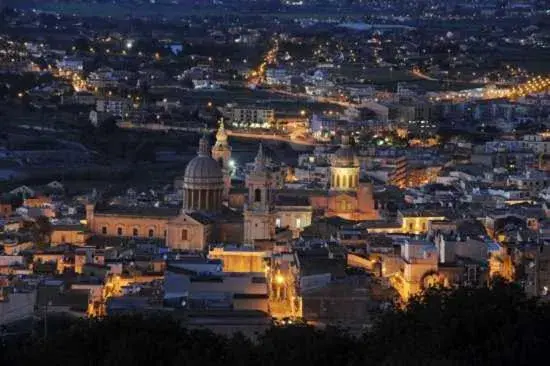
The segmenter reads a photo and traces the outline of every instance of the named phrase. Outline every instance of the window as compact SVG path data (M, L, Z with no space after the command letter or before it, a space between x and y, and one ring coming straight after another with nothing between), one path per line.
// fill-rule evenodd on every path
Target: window
M413 231L413 223L409 223L409 231Z
M165 230L164 230L163 235L166 239L167 233L167 231Z
M123 235L123 231L122 227L118 227L117 230L117 234L118 236L122 236Z
M105 226L103 226L101 230L102 234L105 235L107 234L107 227Z
M181 232L181 240L188 240L188 231L185 229L184 228Z
M297 228L301 228L301 218L296 218L296 226Z
M64 243L66 242L66 238L65 235L62 235L61 238L61 242Z
M281 227L281 220L280 218L276 218L276 227L279 228Z
M254 195L254 202L260 202L261 200L261 191L258 187L256 190L255 188Z
M137 237L139 233L138 234L138 229L136 228L134 228L132 233L134 237Z
M148 237L151 238L154 236L154 231L153 229L149 229L148 233Z

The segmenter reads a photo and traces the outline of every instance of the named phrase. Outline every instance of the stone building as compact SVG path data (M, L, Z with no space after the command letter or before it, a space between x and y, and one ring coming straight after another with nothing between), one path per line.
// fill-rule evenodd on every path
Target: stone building
M175 208L139 207L96 207L92 205L87 206L87 222L90 229L93 233L101 235L159 239L165 241L167 246L174 249L201 251L205 249L210 242L216 241L242 243L242 215L229 209L222 205L224 186L224 174L218 162L211 157L209 144L204 136L200 141L197 156L188 163L183 179L183 202L181 210Z

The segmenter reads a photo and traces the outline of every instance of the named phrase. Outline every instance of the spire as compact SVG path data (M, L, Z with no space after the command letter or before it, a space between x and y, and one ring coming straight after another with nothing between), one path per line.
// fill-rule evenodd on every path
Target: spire
M263 151L263 146L261 142L260 141L258 152L255 159L255 169L259 171L259 170L263 170L265 167L265 157Z
M210 155L210 151L208 139L207 139L206 135L203 135L200 140L199 142L198 155L201 156L208 156Z

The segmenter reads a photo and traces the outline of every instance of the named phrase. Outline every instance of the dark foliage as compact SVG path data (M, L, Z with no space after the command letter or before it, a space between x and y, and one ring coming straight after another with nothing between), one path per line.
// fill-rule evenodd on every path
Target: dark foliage
M550 312L548 306L527 298L518 287L498 282L490 288L449 290L436 289L414 299L403 309L396 308L384 314L369 332L358 338L340 329L330 328L320 330L304 325L272 328L255 340L251 340L239 334L229 338L206 331L188 331L172 318L126 316L97 320L64 321L58 329L51 327L46 341L40 332L35 332L33 336L20 339L8 339L0 350L0 364L19 365L277 365L505 365L529 364L543 358L550 343L547 331L550 324Z

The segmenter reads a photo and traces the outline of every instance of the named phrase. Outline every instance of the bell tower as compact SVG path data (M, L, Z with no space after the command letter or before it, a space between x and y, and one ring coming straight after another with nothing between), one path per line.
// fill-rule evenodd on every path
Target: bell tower
M258 152L254 162L254 169L246 175L246 186L248 189L248 196L244 212L244 242L247 244L253 244L255 240L270 240L274 238L275 232L275 219L272 207L272 180L271 175L267 170L265 158L262 145L260 144Z
M228 138L227 133L225 130L223 118L220 121L218 130L216 134L216 142L212 149L212 158L219 163L223 173L224 183L224 199L227 199L231 185L231 177L233 173L234 168L231 163L231 152L232 150L228 142Z

